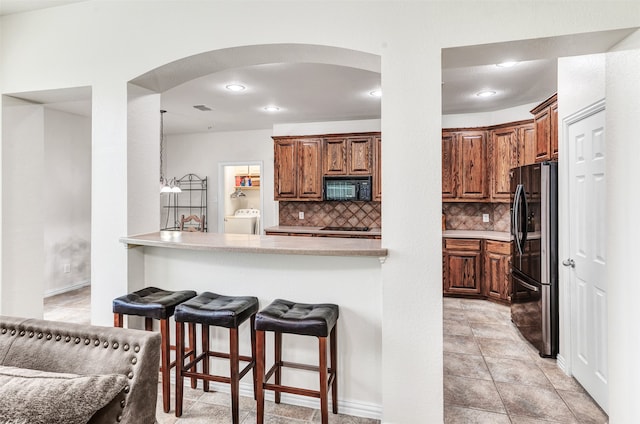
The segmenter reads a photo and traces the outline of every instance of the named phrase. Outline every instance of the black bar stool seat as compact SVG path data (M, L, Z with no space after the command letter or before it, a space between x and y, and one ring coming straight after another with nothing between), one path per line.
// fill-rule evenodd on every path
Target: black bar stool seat
M170 370L178 361L170 361L170 350L176 347L171 345L170 338L170 332L168 323L169 319L174 313L176 307L181 303L196 296L196 292L191 290L175 291L164 290L156 287L147 287L140 290L124 295L113 300L114 327L124 327L124 315L140 316L145 318L145 330L153 331L153 319L160 321L161 343L161 365L160 369L162 377L163 395L163 412L170 412ZM190 347L195 345L195 332L193 326L190 330ZM186 354L192 355L191 347ZM194 380L191 385L195 387L196 381Z
M183 377L189 377L202 380L204 392L209 392L209 381L231 384L231 394L232 420L233 424L239 424L239 382L249 371L253 370L254 393L256 389L256 378L255 359L256 355L255 332L255 317L260 305L256 297L242 296L226 296L208 292L204 292L199 295L181 304L176 308L174 318L176 322L176 346L178 358L184 351L184 323L200 324L202 337L201 351L192 361L185 365L183 360L176 368L176 416L180 417L182 413L183 393ZM229 353L210 350L210 326L229 328L229 337ZM241 324L250 320L251 356L239 355L239 349L238 330ZM209 361L211 357L230 359L230 377L209 374ZM202 372L197 372L196 365L202 361ZM240 361L249 363L240 371Z
M275 394L275 402L280 404L280 396L282 392L320 398L321 420L322 424L328 424L328 389L332 390L332 410L333 414L338 414L337 393L337 322L339 315L339 306L334 304L304 304L281 299L277 299L256 315L256 326L257 352L256 365L258 377L257 386L257 423L262 424L264 420L264 390L273 390ZM319 365L315 366L282 361L282 333L317 337L319 342ZM281 380L281 371L283 367L295 368L319 372L320 387L318 391L282 385ZM275 339L274 365L265 374L265 332L273 332ZM327 338L329 338L330 358L330 365L327 364ZM270 378L275 374L275 380L273 384L269 383Z

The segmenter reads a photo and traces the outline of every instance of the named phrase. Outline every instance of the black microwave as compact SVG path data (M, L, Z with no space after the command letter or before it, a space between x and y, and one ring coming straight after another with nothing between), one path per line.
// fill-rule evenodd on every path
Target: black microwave
M323 179L323 199L326 201L371 201L372 197L372 180L371 176L325 176Z

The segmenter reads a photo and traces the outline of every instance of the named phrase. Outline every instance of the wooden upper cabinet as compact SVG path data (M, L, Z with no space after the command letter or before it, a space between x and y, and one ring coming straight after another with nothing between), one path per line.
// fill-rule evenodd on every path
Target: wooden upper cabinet
M442 201L486 201L488 197L488 176L487 135L485 131L443 131L442 138Z
M347 156L347 167L348 175L372 175L373 141L373 137L348 137Z
M457 175L458 167L456 134L452 132L443 132L442 137L442 199L455 199L457 196Z
M460 153L459 170L460 185L459 190L459 197L463 199L475 199L473 200L486 199L488 196L487 183L488 177L486 132L481 131L475 132L463 132L458 134L459 149Z
M322 139L304 138L299 139L291 138L274 138L274 200L322 200Z
M533 124L526 124L518 127L517 133L518 141L518 166L528 165L535 163L535 155L536 157L535 148L535 128Z
M550 141L551 159L558 159L558 130L559 132L558 123L558 105L555 101L550 107L551 124L550 127L551 128Z
M370 136L357 137L330 137L324 139L324 146L323 171L324 175L372 175L373 171L373 145L374 137Z
M347 175L347 139L343 137L336 138L324 138L324 146L323 171L324 175Z
M554 95L543 102L530 112L534 115L535 137L535 142L536 150L535 161L540 162L552 159L553 155L553 149L555 149L557 158L557 140L558 136L557 119L557 95ZM555 147L551 146L555 143Z
M318 200L322 200L322 139L303 139L298 141L298 159L299 163L298 170L298 197L301 199Z
M382 201L382 189L381 166L381 157L382 153L381 146L381 136L375 136L373 141L374 145L374 161L373 184L373 194L372 201Z
M297 157L297 140L291 139L275 140L274 147L274 199L293 199L297 198L297 166L298 162Z
M517 127L508 127L491 131L491 165L492 169L491 176L491 200L497 202L510 201L510 172L511 168L518 166L518 146Z

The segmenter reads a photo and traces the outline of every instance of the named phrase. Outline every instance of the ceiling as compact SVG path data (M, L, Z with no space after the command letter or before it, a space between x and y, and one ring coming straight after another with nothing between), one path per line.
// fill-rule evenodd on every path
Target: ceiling
M381 118L381 99L368 94L381 86L380 74L374 70L375 66L339 66L334 63L309 63L300 49L295 60L271 63L255 61L259 65L222 66L204 75L197 68L197 61L188 66L178 60L167 73L150 72L147 81L153 81L154 87L146 87L162 93L161 106L168 112L165 116L165 130L167 134L220 131L267 129L279 123L372 119ZM595 33L443 49L442 55L442 114L472 113L493 111L544 100L557 90L557 57L605 52L636 29L625 29ZM71 97L62 90L14 94L17 97L73 113L89 115L91 111L90 89L75 90ZM83 0L0 0L0 15L43 8ZM242 92L232 92L224 87L231 83L238 83L247 87ZM514 67L499 67L495 64L510 60L519 61ZM483 90L496 91L494 96L480 98L476 94ZM263 109L271 104L280 108L278 112L269 112ZM193 108L197 105L203 105L212 110L204 111ZM145 85L143 75L138 79Z

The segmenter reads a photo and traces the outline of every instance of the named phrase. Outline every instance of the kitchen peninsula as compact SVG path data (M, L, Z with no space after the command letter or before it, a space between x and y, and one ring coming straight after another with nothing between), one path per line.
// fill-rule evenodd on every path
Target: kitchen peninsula
M304 303L334 303L340 305L340 318L338 322L340 372L338 378L340 413L375 418L382 417L382 384L380 372L382 365L382 261L387 257L387 249L381 246L381 240L322 237L293 237L187 232L172 234L156 232L119 238L125 247L129 260L129 289L153 285L169 290L194 290L200 293L205 291L234 296L257 296L261 308L278 298ZM317 341L304 337L284 337L285 361L288 355L312 363L317 360ZM291 376L304 387L317 386L317 374L291 371ZM250 351L248 330L240 329L240 350L244 355ZM212 346L228 346L227 332L213 332ZM309 405L309 399L283 394L281 402ZM240 385L241 395L253 397L251 379L246 379ZM220 368L221 373L228 371L224 362L215 360L212 365ZM267 338L267 355L273 352L273 339ZM214 390L228 391L228 385L214 385Z

